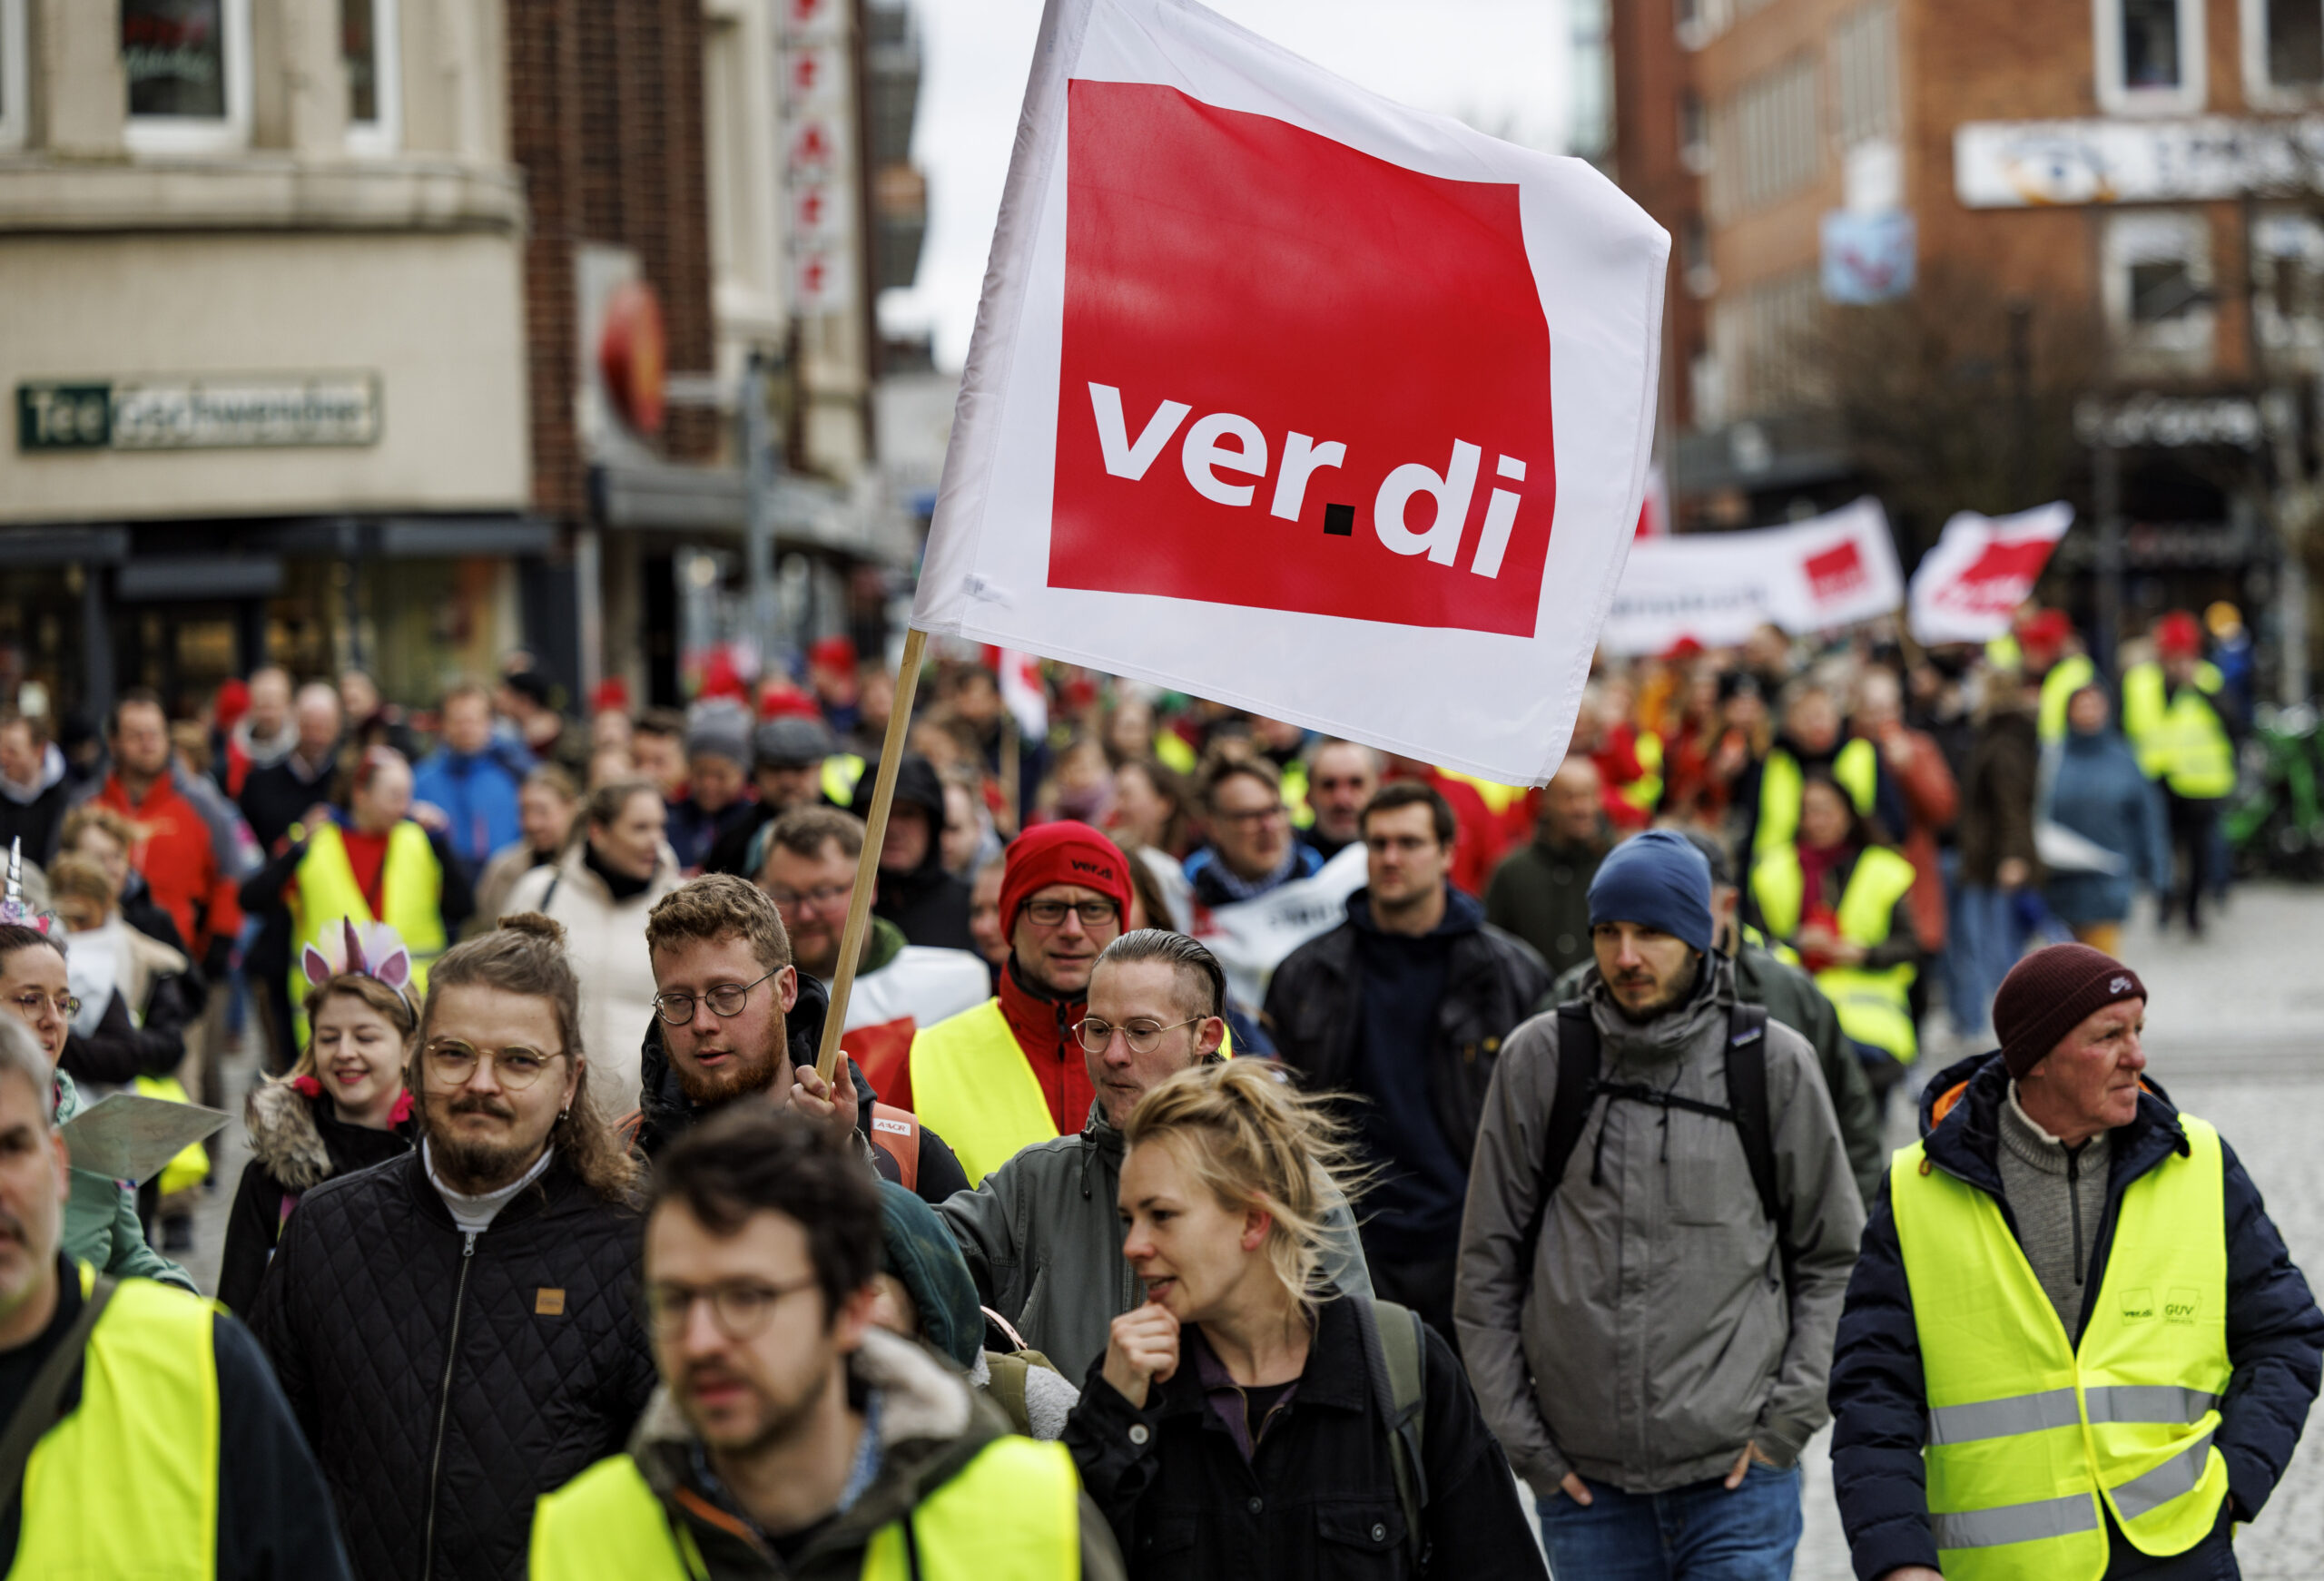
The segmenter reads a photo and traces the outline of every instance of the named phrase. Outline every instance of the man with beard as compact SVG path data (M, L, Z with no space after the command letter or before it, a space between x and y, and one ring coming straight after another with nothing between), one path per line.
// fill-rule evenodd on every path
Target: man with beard
M684 1575L829 1581L860 1576L1120 1577L1124 1571L1109 1533L1061 1447L1006 1434L998 1414L977 1407L967 1381L921 1347L872 1323L882 1232L880 1190L830 1128L756 1104L730 1107L673 1145L658 1163L646 1235L645 1305L665 1386L626 1447L541 1503L530 1547L534 1581Z
M50 1119L48 1065L32 1034L12 1017L0 1024L0 1419L36 1432L32 1462L0 1523L0 1572L28 1576L149 1575L164 1563L228 1581L281 1576L345 1576L322 1478L259 1348L236 1320L194 1296L142 1278L110 1279L63 1252L64 1208L70 1189L67 1147Z
M1659 1574L1679 1581L1788 1573L1801 1527L1798 1453L1823 1421L1834 1335L1864 1216L1814 1050L1798 1033L1737 1003L1731 965L1716 952L1709 863L1681 835L1653 830L1620 845L1601 864L1589 891L1596 967L1579 1002L1523 1024L1503 1046L1485 1096L1462 1221L1454 1316L1481 1409L1538 1499L1547 1552L1557 1575Z
M578 987L554 921L528 912L445 953L434 966L405 1082L417 1099L421 1144L404 1158L327 1182L303 1196L269 1268L251 1320L329 1479L354 1574L366 1581L520 1576L536 1500L624 1443L654 1388L653 1360L635 1314L639 1226L633 1162L594 1101L579 1034Z
M766 893L738 877L713 874L694 879L661 899L649 915L645 934L656 984L655 1017L642 1047L640 1110L631 1128L636 1152L650 1160L708 1114L747 1096L763 1096L777 1107L793 1106L829 1125L837 1135L852 1131L874 1170L935 1203L969 1184L960 1164L946 1144L903 1110L881 1104L851 1063L847 1067L855 1102L842 1109L815 1067L829 998L822 982L799 973L782 917Z

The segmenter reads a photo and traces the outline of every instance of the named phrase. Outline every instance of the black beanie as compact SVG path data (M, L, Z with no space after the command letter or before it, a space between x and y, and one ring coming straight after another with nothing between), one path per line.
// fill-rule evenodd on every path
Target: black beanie
M2086 1017L2107 1006L2128 999L2146 999L2147 992L2135 972L2111 956L2080 943L2049 945L2020 960L2004 979L1994 1004L1993 1021L2006 1067L2013 1077L2023 1077Z

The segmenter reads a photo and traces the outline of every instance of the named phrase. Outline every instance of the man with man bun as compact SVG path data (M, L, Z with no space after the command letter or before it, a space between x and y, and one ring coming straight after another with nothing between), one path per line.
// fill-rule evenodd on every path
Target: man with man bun
M1925 1089L1919 1143L1897 1153L1872 1213L1840 1325L1831 1379L1836 1493L1858 1576L1871 1580L2235 1576L2230 1524L2255 1519L2283 1473L2319 1388L2324 1319L2236 1155L2211 1124L2178 1110L2144 1071L2145 985L2126 965L2091 947L2062 943L2028 955L2004 979L1993 1011L2001 1049L1956 1063Z

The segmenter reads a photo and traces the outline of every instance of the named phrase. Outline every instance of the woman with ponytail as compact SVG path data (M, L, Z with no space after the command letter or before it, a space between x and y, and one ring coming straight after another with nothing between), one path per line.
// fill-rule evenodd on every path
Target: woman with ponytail
M1396 1304L1339 1295L1324 1275L1331 1207L1355 1185L1344 1132L1318 1101L1297 1093L1271 1062L1248 1058L1190 1068L1156 1085L1129 1115L1118 1201L1126 1232L1124 1255L1146 1291L1146 1303L1118 1318L1064 1434L1089 1493L1109 1519L1136 1581L1186 1577L1547 1576L1504 1456L1483 1425L1460 1366L1444 1340Z

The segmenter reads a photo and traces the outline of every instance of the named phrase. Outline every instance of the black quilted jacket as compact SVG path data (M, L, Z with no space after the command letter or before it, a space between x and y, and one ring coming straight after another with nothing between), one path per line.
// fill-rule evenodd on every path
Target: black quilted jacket
M641 1223L635 1212L606 1203L557 1163L471 1242L455 1225L416 1153L316 1187L288 1223L251 1318L330 1485L352 1570L359 1581L447 1581L522 1576L535 1500L623 1446L656 1380L636 1301Z

